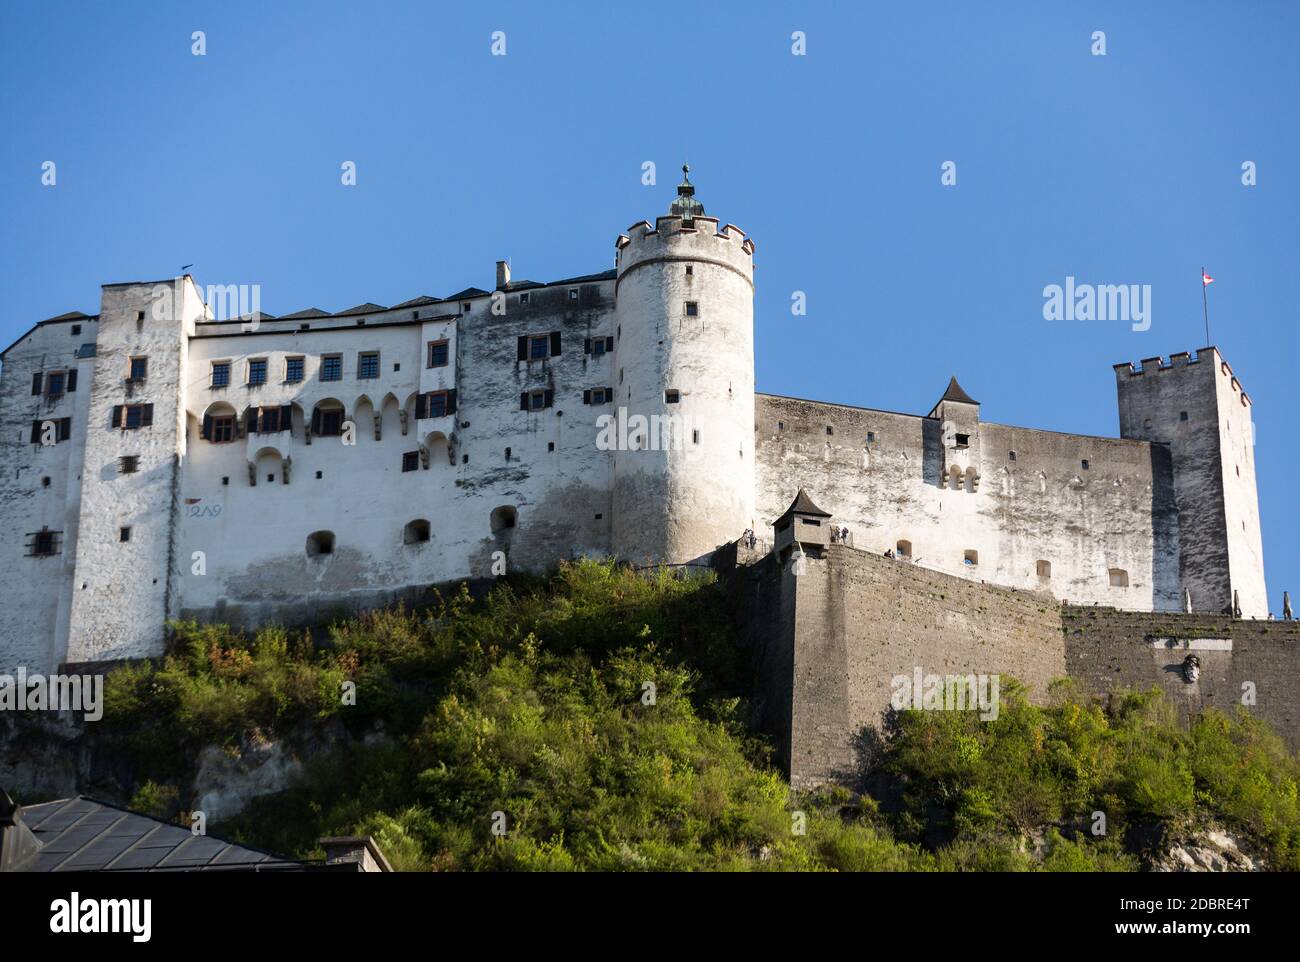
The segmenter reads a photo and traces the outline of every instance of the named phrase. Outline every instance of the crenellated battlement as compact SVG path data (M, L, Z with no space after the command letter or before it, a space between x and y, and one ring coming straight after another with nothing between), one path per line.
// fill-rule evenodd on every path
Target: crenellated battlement
M1122 380L1150 375L1156 375L1181 368L1192 368L1205 360L1214 361L1217 357L1220 374L1229 378L1231 388L1239 397L1243 406L1251 406L1252 401L1234 374L1230 365L1218 352L1216 347L1211 346L1199 349L1194 357L1188 352L1178 352L1170 355L1167 364L1160 355L1142 359L1138 368L1131 362L1125 362L1112 365L1117 377Z

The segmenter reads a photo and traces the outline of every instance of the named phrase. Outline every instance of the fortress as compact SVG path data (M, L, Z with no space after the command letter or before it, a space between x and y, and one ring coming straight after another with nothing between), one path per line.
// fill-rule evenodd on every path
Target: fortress
M618 235L613 270L546 283L517 279L498 261L494 287L382 305L220 319L192 277L105 285L98 315L67 314L40 322L2 354L0 516L11 535L0 546L12 596L0 615L0 672L159 655L168 618L218 619L240 624L303 620L335 608L385 604L449 579L478 579L585 555L674 564L759 558L786 534L785 551L871 554L914 577L1020 590L1038 598L1131 611L1267 617L1249 395L1215 347L1117 365L1119 438L1073 435L983 421L978 403L952 378L927 414L907 414L755 393L753 336L754 242L739 228L707 215L686 177L666 214ZM801 487L814 513L786 513Z

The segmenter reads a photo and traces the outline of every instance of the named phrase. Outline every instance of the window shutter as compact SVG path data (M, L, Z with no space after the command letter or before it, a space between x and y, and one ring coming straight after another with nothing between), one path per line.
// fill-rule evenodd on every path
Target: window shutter
M36 444L40 444L41 434L41 421L37 420L32 422L31 443Z
M456 413L457 392L454 388L446 392L446 413L450 415Z
M206 413L203 418L200 434L200 439L210 439L211 435L212 419L213 421L212 415Z
M605 338L606 344L606 351L611 354L614 350L614 338L611 336Z
M321 410L317 407L313 409L311 420L311 431L313 435L319 435L321 431Z
M583 394L584 400L584 404L590 405L592 403L591 400L592 391L589 389L585 389Z
M561 352L561 332L557 331L551 333L550 338L550 356L558 356Z
M423 393L416 396L415 413L416 420L424 419L428 417L428 395Z
M590 355L592 352L592 339L588 337L584 339L584 354Z
M123 405L115 405L112 410L110 429L119 428L122 423L122 417Z
M544 407L548 408L552 406L554 391L551 389L547 389L544 394Z
M58 427L58 440L62 441L70 439L70 431L71 417L65 417L60 420Z
M525 411L529 410L529 396L528 392L522 392L520 396L520 409Z
M33 374L32 389L32 394L37 395L41 394L43 381L43 375L40 371Z
M68 372L66 382L66 392L75 392L77 383L77 370L73 369Z
M527 345L527 336L518 336L518 360L523 361L527 360L528 356ZM37 379L37 386L32 393L39 393L39 379L40 375L36 375Z
M285 405L280 408L280 418L279 431L292 431L292 405Z
M151 404L142 405L140 425L143 427L152 425L153 405Z

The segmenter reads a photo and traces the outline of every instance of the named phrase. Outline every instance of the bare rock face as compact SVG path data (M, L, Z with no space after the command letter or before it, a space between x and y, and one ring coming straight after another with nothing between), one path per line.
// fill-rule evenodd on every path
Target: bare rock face
M1154 857L1150 864L1150 870L1164 872L1214 872L1259 871L1264 869L1261 860L1247 855L1241 848L1235 838L1226 832L1212 827L1208 827L1176 838L1171 838L1161 852Z
M254 798L284 790L302 770L302 761L288 750L282 741L270 741L256 733L244 738L236 750L209 745L200 752L198 771L194 781L194 794L197 810L203 812L210 821L231 817L239 813Z

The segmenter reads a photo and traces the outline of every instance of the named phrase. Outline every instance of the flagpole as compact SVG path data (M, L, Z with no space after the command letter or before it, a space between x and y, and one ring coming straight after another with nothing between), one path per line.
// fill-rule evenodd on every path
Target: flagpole
M1202 266L1201 278L1202 282L1203 304L1206 337L1205 344L1207 347L1211 345L1208 321L1208 296L1207 291L1208 285L1205 281L1206 272Z

